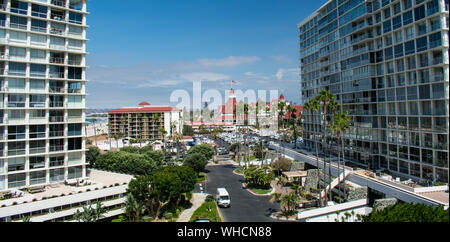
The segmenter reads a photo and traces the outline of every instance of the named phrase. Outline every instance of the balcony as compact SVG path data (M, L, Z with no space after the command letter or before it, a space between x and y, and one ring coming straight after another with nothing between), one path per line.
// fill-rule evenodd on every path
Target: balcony
M81 89L77 89L69 88L68 91L69 94L80 94L81 93Z
M49 122L56 123L61 122L65 122L65 120L64 116L50 116L49 118Z
M29 154L41 154L46 153L46 147L38 147L36 148L30 148L29 150Z
M52 108L63 108L64 106L64 102L62 101L50 101L49 107Z
M56 72L52 73L49 73L49 78L60 79L64 79L65 74L63 73L65 72Z
M53 5L61 7L66 7L66 1L60 0L52 0L51 3Z
M24 108L26 103L24 102L8 102L8 107L11 108Z
M24 30L27 30L27 26L26 24L24 25L25 24L13 23L11 22L9 27L12 28Z
M52 137L64 137L64 130L58 130L54 131L50 131L49 136Z
M47 33L47 28L40 27L36 26L31 26L31 31L45 33Z
M32 108L45 108L46 104L45 102L30 102L29 107Z
M8 150L8 156L12 156L25 155L26 151L25 149L11 149L13 150Z
M50 149L49 152L58 152L63 151L65 150L64 145L50 145Z

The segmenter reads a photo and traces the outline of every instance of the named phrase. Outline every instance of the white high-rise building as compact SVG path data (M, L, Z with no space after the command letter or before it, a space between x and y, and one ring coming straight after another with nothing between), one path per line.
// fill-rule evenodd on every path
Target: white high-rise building
M86 147L85 121L86 45L86 15L86 0L0 0L0 164L0 191L52 184L74 179L86 177L85 151Z

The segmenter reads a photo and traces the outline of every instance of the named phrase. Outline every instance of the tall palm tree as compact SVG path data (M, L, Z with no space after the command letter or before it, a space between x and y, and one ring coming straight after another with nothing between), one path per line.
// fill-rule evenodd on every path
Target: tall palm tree
M322 206L321 188L320 181L320 168L319 163L318 146L316 137L317 131L317 125L314 119L314 113L319 111L320 105L319 100L318 102L317 98L312 98L314 99L311 99L308 106L309 106L309 110L311 111L312 119L314 124L313 129L314 143L316 155L317 173L319 179L317 185L317 189L319 193L319 206Z
M318 94L317 98L320 103L322 108L322 115L323 119L322 120L322 151L323 151L325 155L324 160L324 165L326 162L326 152L330 152L326 149L327 141L327 116L330 102L335 100L335 98L333 94L328 90L323 90ZM330 186L331 184L331 174L329 174L330 178L329 180L328 178L329 184ZM325 196L325 203L327 200L327 193ZM330 166L332 161L328 161L330 162L328 165ZM326 170L325 166L324 169Z
M289 122L292 123L294 138L294 146L296 150L297 148L297 135L296 128L297 114L295 114L299 111L297 109L290 105L287 108L287 110L289 114Z
M116 146L117 150L119 150L119 146L118 141L120 138L120 133L116 134L113 135L115 140L116 140Z
M330 111L331 119L331 123L334 123L335 113L339 106L337 102L333 99L328 104L328 108ZM330 157L329 160L329 173L331 177L331 152L332 154L331 143L333 142L330 142L329 147L330 147L329 152ZM332 200L332 192L331 185L331 181L330 179L329 194L329 199ZM339 178L339 166L337 172ZM331 136L332 135L333 129L331 129Z
M94 143L96 147L97 145L97 134L96 125L95 125L97 121L97 119L95 118L93 118L92 121L94 128Z
M350 125L350 117L346 114L339 110L334 116L334 122L335 123L331 124L331 129L333 129L334 130L339 141L340 141L341 147L338 157L338 172L340 168L340 164L341 152L343 157L344 155L344 146L343 135L348 129ZM344 173L343 181L344 183L345 177L345 164L343 167L343 175ZM343 192L344 198L344 202L345 200L345 193L346 195L345 188L345 182L344 184L344 194ZM340 185L340 178L338 175L338 181Z
M284 126L284 122L283 118L284 119L286 103L284 102L279 102L278 105L278 123L279 121L278 129L279 131L280 127L279 128L280 124L283 128Z
M126 119L123 115L120 119L122 126L122 133L123 137L126 137L127 136L125 131L125 127Z
M147 139L149 138L148 135L148 121L150 119L146 116L144 116L142 120L143 120L143 132L145 132L145 137L143 138Z
M110 123L107 124L108 128L108 135L110 146L110 150L112 150L112 134L111 130L112 128L112 124Z
M157 113L153 115L152 118L153 124L153 128L155 128L155 123L160 121L161 119L161 115L158 113ZM157 129L158 131L159 134L160 129ZM158 133L157 138L159 135Z

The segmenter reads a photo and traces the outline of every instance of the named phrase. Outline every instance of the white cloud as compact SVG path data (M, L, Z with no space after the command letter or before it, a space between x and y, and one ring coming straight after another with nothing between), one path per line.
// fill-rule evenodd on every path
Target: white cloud
M281 55L277 55L275 56L270 56L270 58L280 62L288 63L292 63L291 59L285 56Z
M287 76L290 78L293 78L295 74L295 77L298 77L299 73L299 69L297 68L286 69L280 68L282 69L278 69L278 71L275 76L276 76L279 81L283 79Z
M204 72L197 72L193 73L182 74L179 76L183 79L191 81L218 81L229 80L230 78L230 76L218 73Z
M229 57L221 59L200 59L199 58L198 63L204 66L211 67L233 67L238 66L244 64L249 64L257 62L261 60L259 57L253 56L248 56L250 57L244 56L237 57L233 56L229 56Z

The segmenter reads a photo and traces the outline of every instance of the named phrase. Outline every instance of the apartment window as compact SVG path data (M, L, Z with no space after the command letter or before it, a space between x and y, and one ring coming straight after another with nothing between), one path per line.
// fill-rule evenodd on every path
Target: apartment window
M32 5L32 16L43 18L47 19L47 14L48 8L44 6L33 4Z
M401 27L402 25L402 16L400 15L392 19L392 24L393 30L395 30Z
M409 87L407 88L408 96L408 100L417 100L418 96L417 91L417 87L415 86L411 87Z
M25 173L22 173L18 174L14 174L8 175L8 188L18 188L26 185L26 175Z
M74 165L81 164L82 162L82 153L76 152L78 153L69 153L68 156L68 165L71 166L69 165Z
M37 171L35 172L30 172L30 185L35 185L42 184L46 183L46 171Z
M403 40L403 33L401 30L394 33L395 38L395 42L398 43L402 42Z
M36 169L45 168L45 156L34 156L30 157L30 169Z
M36 141L30 141L29 144L29 153L32 154L39 154L46 153L46 141L44 140L38 140Z
M403 0L403 5L405 10L411 8L412 6L412 0Z
M28 5L27 3L19 1L13 0L11 2L11 10L9 10L13 13L16 13L24 15L27 15Z
M11 31L9 31L9 36L10 34L9 40L10 42L21 43L26 43L27 41L27 34L23 32Z
M78 166L80 167L69 167L68 170L68 179L72 179L81 178L82 176L82 166Z
M30 34L30 40L33 45L46 46L47 46L47 37L44 35ZM26 33L25 35L25 41L26 39Z
M30 119L38 119L45 118L46 116L46 110L31 110L29 111L30 115Z
M32 61L37 62L35 61L42 62L46 60L46 52L44 50L30 49L30 57Z
M26 148L25 142L21 141L23 142L12 142L8 143L8 155L10 156L25 155L25 146Z
M415 21L417 21L425 17L425 6L423 5L414 9L414 13Z
M81 136L82 134L82 125L80 124L69 124L68 127L68 136Z
M83 15L78 13L69 12L69 22L77 24L82 24L83 20Z
M8 110L8 118L11 120L24 120L25 118L25 110Z
M26 137L26 127L24 126L9 126L8 129L8 140L25 139Z
M405 13L401 16L403 16L403 24L404 26L409 24L413 22L413 14L412 10L410 11L409 11Z
M55 182L64 181L65 179L65 169L63 168L59 168L61 169L54 169L50 170L50 182Z
M27 67L26 63L9 62L9 73L10 75L21 76L26 76L26 71Z
M392 29L392 24L391 20L389 20L383 23L383 33L387 33L391 31Z
M404 55L403 48L403 44L401 44L394 47L395 54L395 58L398 58L403 56Z
M437 30L441 28L441 24L440 17L436 17L436 18L431 19L431 31L433 31Z
M9 49L9 57L14 60L25 60L26 58L26 50L25 48L11 47Z
M25 94L9 94L8 97L8 107L13 108L21 108L25 107L25 105L26 99Z
M11 15L10 18L10 27L12 28L24 30L27 30L27 18L16 16Z
M29 133L30 139L46 138L46 126L44 125L30 125L29 129L30 135Z
M416 117L410 117L408 118L409 128L411 130L418 130L419 126L419 119Z
M63 166L65 162L65 157L63 156L56 156L52 157L49 157L49 161L50 167Z
M71 108L81 108L82 106L82 97L80 96L68 96L68 107Z
M416 102L410 102L408 103L409 109L409 115L419 115L418 107L418 103Z
M400 3L397 3L393 5L394 15L399 14L401 11L401 7Z
M423 86L419 86L419 96L421 100L426 99L430 99L430 85L421 85Z
M414 38L415 36L414 27L412 26L410 27L409 27L405 29L406 33L406 40L410 40Z
M55 125L49 125L50 133L49 132L50 137L63 137L65 132L65 129L63 124L57 124Z
M73 67L69 67L68 70L68 79L74 79L81 80L82 78L82 68Z
M83 35L83 28L81 27L70 25L69 24L68 33L69 35L76 36L78 37Z
M83 41L79 40L69 39L68 44L68 48L78 50L82 50L83 46Z
M438 83L440 84L433 84L432 87L432 91L433 97L434 99L445 98L445 87L443 83Z
M429 36L430 44L430 49L433 48L437 47L442 45L441 33L439 31L438 33L432 34Z
M443 115L447 115L447 113L446 106L447 106L445 101L441 100L436 100L438 101L433 101L434 115L439 115L439 116Z
M25 90L25 79L11 78L12 79L8 79L8 85L9 91L14 92L24 92Z
M35 80L31 79L30 82L30 91L38 92L40 91L44 91L45 89L45 80Z
M31 31L39 32L43 33L47 33L47 22L45 21L40 20L32 19L31 24Z
M69 138L68 141L68 150L81 150L82 148L82 138Z
M46 77L46 65L34 64L30 64L30 77Z
M392 47L390 48L386 48L384 51L385 60L389 60L393 58L393 51Z
M431 115L431 102L429 101L423 101L425 102L421 102L421 105L422 115Z

